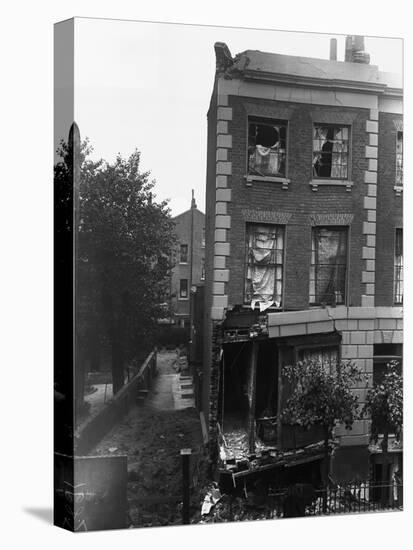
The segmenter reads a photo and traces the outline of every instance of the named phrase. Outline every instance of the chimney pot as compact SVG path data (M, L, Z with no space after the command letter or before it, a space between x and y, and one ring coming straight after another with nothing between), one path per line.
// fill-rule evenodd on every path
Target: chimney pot
M337 59L337 40L336 38L332 38L330 41L330 60L332 60L336 61Z

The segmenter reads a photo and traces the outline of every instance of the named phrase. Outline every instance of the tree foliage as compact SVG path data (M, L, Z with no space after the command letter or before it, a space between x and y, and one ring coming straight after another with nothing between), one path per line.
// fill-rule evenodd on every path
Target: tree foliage
M371 438L377 444L380 434L384 434L386 442L390 431L395 434L397 441L401 437L403 426L403 378L401 373L398 372L399 364L397 360L392 360L387 364L386 371L381 381L375 384L367 393L365 405L362 412L369 415L372 421Z
M330 436L335 424L342 423L350 430L353 424L359 417L359 409L358 398L351 389L364 380L364 375L357 366L349 362L338 363L328 369L319 361L306 360L300 361L293 365L284 367L284 373L292 388L292 392L283 411L283 419L291 424L295 424L308 429L314 426L323 426Z
M62 143L58 152L63 160L55 166L55 179L62 182L67 179L75 168L73 158L78 155L78 164L80 168L77 223L76 292L76 308L77 342L82 362L82 355L87 354L91 345L108 344L111 349L114 391L119 390L123 383L125 363L152 345L155 339L158 318L167 292L167 279L170 269L170 250L174 241L173 222L166 202L156 202L153 190L155 183L150 177L150 172L142 172L140 168L140 153L136 150L127 160L118 155L113 163L102 161L92 161L89 157L92 150L87 140L80 145L77 154L72 143Z

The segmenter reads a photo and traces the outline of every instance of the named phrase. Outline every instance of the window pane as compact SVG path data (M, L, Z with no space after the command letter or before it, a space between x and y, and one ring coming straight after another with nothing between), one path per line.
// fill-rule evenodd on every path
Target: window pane
M328 347L303 350L301 354L301 358L306 361L312 361L310 362L320 363L324 367L326 371L330 373L334 373L338 364L338 360L339 356L337 347L330 346Z
M310 273L310 303L340 304L345 303L346 269L347 257L347 228L336 229L317 227L312 230L312 255Z
M394 302L398 304L403 304L403 232L401 228L397 228L395 238L395 247L394 270Z
M348 128L327 125L323 126L316 125L313 131L313 176L319 178L344 179L348 179Z
M248 152L248 173L263 176L285 176L286 156L286 123L279 122L269 123L250 122L249 127Z
M396 185L403 185L403 132L397 132L396 155Z
M180 247L180 263L187 263L188 261L188 245L184 244L181 244Z
M283 227L271 225L247 224L246 241L246 264L245 287L245 302L259 302L265 308L275 303L278 308L281 304L282 293L283 241Z
M183 298L187 298L188 296L188 280L186 279L181 279L180 282L180 297Z

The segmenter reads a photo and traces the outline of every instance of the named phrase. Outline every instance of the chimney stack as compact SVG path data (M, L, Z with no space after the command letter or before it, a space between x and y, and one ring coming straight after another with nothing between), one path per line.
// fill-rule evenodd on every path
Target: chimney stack
M350 35L346 37L345 50L345 61L348 62L368 64L370 63L370 55L364 51L364 37L362 36Z
M336 38L332 38L330 41L330 60L337 61L337 40Z

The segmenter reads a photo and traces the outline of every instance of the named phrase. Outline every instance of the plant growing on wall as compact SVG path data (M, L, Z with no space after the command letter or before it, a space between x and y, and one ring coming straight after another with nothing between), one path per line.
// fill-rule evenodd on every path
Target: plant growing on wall
M385 485L389 482L387 471L388 467L388 457L389 435L394 434L396 441L400 441L402 435L403 423L403 379L398 360L392 360L387 364L385 372L381 380L375 383L372 388L368 390L366 397L366 401L362 412L371 418L371 440L377 444L379 440L383 455L382 483ZM385 501L385 491L382 491L382 497Z
M351 389L364 381L365 376L357 366L349 362L341 362L335 361L327 366L316 360L303 360L293 365L284 367L283 372L293 390L287 401L282 413L283 421L307 429L318 426L323 427L324 441L324 484L323 511L326 512L327 506L327 491L329 471L330 440L333 436L333 430L337 424L344 424L347 429L351 430L353 424L359 417L359 407L358 398Z

